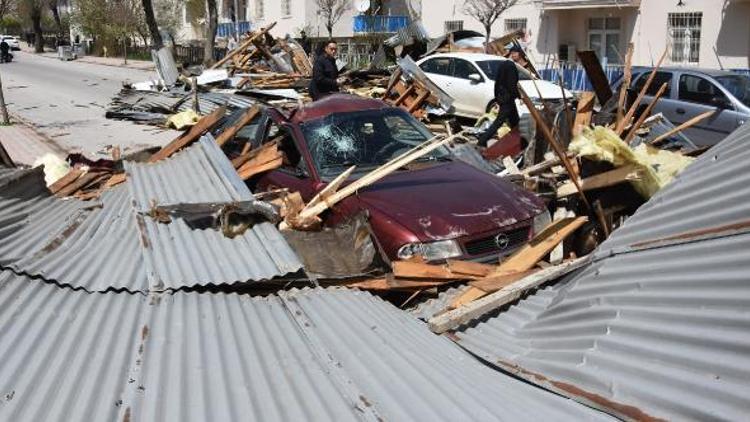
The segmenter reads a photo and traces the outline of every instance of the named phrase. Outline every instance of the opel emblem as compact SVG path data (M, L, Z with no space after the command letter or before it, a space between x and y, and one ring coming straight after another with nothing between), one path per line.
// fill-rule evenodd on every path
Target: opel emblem
M501 250L503 250L507 248L509 244L510 240L509 239L505 234L501 233L496 236L494 240L497 247Z

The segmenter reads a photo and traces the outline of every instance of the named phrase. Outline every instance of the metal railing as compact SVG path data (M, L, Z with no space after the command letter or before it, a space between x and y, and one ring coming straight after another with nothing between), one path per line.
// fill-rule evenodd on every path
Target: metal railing
M353 17L353 33L394 33L403 28L407 27L409 24L409 17L407 16L370 15L359 15Z

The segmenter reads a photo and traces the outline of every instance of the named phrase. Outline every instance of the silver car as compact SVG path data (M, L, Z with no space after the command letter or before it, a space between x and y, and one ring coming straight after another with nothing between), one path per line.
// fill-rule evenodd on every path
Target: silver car
M710 110L717 110L713 115L684 131L687 136L697 145L712 145L717 143L750 118L750 77L727 71L696 68L660 68L639 107L639 111L652 101L653 97L664 82L668 83L667 89L655 107L653 113L661 113L676 126L698 115ZM645 83L650 73L650 69L640 69L633 71L631 94L633 100Z

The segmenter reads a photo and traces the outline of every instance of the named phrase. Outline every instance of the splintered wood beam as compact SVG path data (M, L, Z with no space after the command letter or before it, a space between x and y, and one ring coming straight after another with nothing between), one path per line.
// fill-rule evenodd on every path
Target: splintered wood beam
M659 136L653 140L649 142L652 145L658 145L659 143L673 135L698 123L714 114L717 110L711 110L706 112L692 118L678 126Z
M584 129L590 125L595 101L595 93L590 91L583 91L578 101L575 119L572 129L572 135L575 136L579 135Z
M619 137L620 136L636 111L652 82L655 76L667 54L667 49L665 49L658 62L651 72L649 76L634 102L623 119L617 125L615 131Z
M626 55L624 70L623 82L620 88L617 111L617 118L616 123L619 124L624 117L624 109L627 97L627 93L632 79L632 58L634 46L632 42L628 44L628 49Z
M182 134L151 156L148 162L153 163L168 157L199 139L202 135L216 125L226 112L226 106L221 106L208 115L204 116L194 125L190 127L187 131Z
M642 125L645 120L650 116L656 104L664 93L668 87L668 83L664 82L659 89L653 99L646 108L641 114L637 120L632 126L630 130L624 139L625 144L629 144L635 136L637 131Z
M325 202L332 194L336 192L339 188L348 178L353 172L356 168L356 166L352 166L335 178L329 183L317 194L313 197L307 205L309 207L314 206L321 202Z
M234 124L227 128L221 133L216 137L216 141L219 146L223 146L225 143L234 138L235 135L244 127L254 119L260 110L257 106L253 106L248 108Z
M498 291L467 304L467 305L431 318L428 322L428 326L433 332L440 334L455 329L516 300L525 292L538 287L548 282L559 278L585 265L590 261L590 256L570 261L535 272L503 287Z
M211 67L212 70L221 66L232 59L236 55L240 53L252 45L255 40L266 33L276 25L275 21L268 26L253 34L244 42L239 46L233 50L227 53L227 55L212 66Z
M506 259L497 267L495 271L483 279L477 281L482 288L473 285L450 304L449 309L455 309L486 295L522 277L530 270L545 256L567 237L589 220L587 217L577 217L575 218L564 218L553 222L538 234L525 246Z
M582 180L580 186L584 191L611 186L628 181L640 180L643 176L643 170L636 167L632 164L627 164L615 169L586 178ZM572 195L577 192L577 187L570 182L566 182L557 188L557 194L558 198Z
M518 88L521 98L538 126L541 130L543 135L555 152L567 171L571 179L578 189L580 195L586 207L590 209L589 203L580 187L579 176L577 172L568 158L565 151L562 147L555 139L549 128L544 121L542 117L528 96L519 84Z

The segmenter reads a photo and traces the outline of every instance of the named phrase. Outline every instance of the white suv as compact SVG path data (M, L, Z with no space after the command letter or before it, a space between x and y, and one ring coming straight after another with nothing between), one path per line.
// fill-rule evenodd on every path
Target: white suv
M15 51L19 51L20 49L20 45L18 40L15 36L2 35L2 40L9 44L11 50Z

